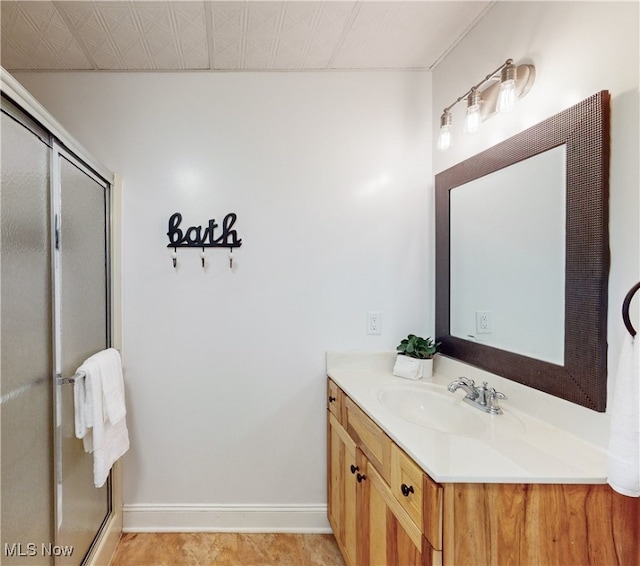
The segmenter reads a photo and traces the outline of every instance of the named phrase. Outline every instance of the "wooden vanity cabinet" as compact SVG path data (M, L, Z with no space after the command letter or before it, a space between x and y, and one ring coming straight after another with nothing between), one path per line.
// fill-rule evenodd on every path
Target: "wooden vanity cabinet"
M404 452L347 396L329 379L329 397L336 397L328 405L328 516L343 557L349 566L487 566L496 564L514 566L640 566L640 499L625 497L614 492L608 485L436 483Z
M442 502L441 489L354 403L329 381L328 393L328 518L347 565L404 566L441 564L441 510ZM429 504L425 514L425 488L430 495L435 487L436 495L432 500L438 507L434 513ZM430 523L429 532L435 544L425 537L423 516L439 517ZM431 483L425 485L425 477Z
M444 565L479 566L497 564L529 566L565 565L570 566L640 566L640 499L619 495L606 484L444 484L445 492Z

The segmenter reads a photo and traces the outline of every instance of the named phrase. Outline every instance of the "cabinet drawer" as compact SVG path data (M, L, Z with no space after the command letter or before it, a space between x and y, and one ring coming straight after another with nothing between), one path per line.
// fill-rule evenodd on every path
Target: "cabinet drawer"
M369 461L372 463L386 482L390 484L391 457L390 459L392 441L349 397L344 395L345 419L345 427L347 431L356 442Z
M412 519L422 530L423 526L423 472L419 466L400 449L397 445L393 444L391 454L391 488L394 495Z
M338 386L330 379L328 379L327 398L327 406L329 410L342 425L343 423L343 401L344 395Z

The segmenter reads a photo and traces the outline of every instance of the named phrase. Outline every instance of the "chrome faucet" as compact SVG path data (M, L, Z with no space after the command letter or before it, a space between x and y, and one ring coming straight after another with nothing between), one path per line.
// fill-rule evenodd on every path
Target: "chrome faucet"
M474 380L464 377L462 377L450 383L447 389L453 393L459 389L463 389L466 394L463 401L485 412L492 414L503 414L498 402L501 399L508 399L503 393L497 391L492 387L487 387L488 383L484 381L481 387L476 386Z
M466 393L466 398L475 399L479 396L479 392L475 386L475 382L468 378L464 377L460 377L460 378L450 383L448 387L448 390L453 393L459 389L463 389Z

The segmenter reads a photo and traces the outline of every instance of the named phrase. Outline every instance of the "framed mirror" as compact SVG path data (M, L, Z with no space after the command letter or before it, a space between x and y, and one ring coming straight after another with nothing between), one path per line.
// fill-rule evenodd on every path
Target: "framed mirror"
M436 175L436 335L442 354L602 413L606 408L607 356L607 290L609 266L608 222L609 138L609 93L604 91Z

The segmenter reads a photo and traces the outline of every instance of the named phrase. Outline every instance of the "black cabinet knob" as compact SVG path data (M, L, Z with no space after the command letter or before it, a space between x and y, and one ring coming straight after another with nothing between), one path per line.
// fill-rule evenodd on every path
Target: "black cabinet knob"
M356 476L358 483L360 483L367 478L366 477L364 474L362 474L358 473Z
M330 395L329 400L330 403L336 401L336 397L331 396Z
M403 483L401 486L401 491L403 495L403 496L408 497L410 493L414 493L414 489L413 486L407 486L407 485Z
M350 467L351 473L354 474L358 471L359 471L359 467L352 464Z

